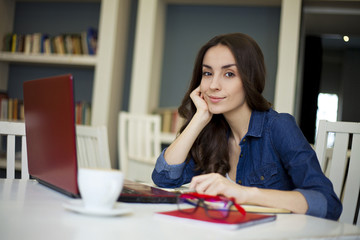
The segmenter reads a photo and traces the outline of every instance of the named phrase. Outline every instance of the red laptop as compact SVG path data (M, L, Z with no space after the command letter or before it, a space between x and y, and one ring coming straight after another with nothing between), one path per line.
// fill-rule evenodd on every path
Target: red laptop
M72 197L80 197L77 181L77 165L76 142L75 114L73 88L73 76L69 74L24 82L23 89L24 95L25 120L29 174L43 184ZM119 201L131 202L166 203L175 203L177 200L177 194L142 184L129 181L125 181L123 191L119 197Z
M29 174L40 182L46 185L73 197L79 196L79 192L77 184L77 166L76 145L75 122L75 115L73 91L73 79L71 75L65 75L24 82L23 89L24 99L25 119L28 159Z

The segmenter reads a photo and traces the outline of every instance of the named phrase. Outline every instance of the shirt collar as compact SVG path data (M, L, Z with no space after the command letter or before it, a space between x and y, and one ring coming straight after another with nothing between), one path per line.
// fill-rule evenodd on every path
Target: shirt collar
M249 136L257 137L261 137L263 131L265 115L266 115L266 110L265 112L253 110L251 116L248 131L246 135Z

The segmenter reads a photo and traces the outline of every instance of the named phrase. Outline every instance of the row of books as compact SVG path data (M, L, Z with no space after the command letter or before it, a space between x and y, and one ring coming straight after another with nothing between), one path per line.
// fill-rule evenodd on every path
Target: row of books
M91 123L91 104L87 102L83 101L82 101L75 103L75 120L76 124L85 125L90 125Z
M26 34L8 33L4 37L3 51L8 52L18 52L28 54L37 54L41 53L46 54L65 54L88 55L95 55L97 47L97 30L90 28L88 30L80 33L66 34L61 34L54 36L50 36L49 34L41 33Z
M0 119L9 121L24 120L24 106L23 101L16 98L11 98L3 97L3 95L0 95Z
M25 117L24 112L24 104L22 100L15 98L9 98L4 94L0 94L0 120L11 121L24 121ZM76 124L87 125L91 125L91 104L82 100L81 102L75 103L75 120Z
M155 113L160 115L161 117L162 126L161 127L161 131L167 133L177 133L179 130L182 124L182 120L178 113L178 112L177 108L160 108L156 110Z

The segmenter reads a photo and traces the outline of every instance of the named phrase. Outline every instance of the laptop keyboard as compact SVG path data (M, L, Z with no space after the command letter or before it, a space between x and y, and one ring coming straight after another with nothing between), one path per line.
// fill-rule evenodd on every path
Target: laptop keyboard
M131 194L138 194L140 193L135 190L127 188L123 188L122 191L122 193Z

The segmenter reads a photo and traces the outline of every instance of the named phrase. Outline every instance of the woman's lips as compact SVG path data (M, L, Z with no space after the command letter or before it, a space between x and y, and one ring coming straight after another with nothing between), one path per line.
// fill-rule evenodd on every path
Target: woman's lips
M217 103L224 99L224 97L210 96L209 95L209 100L213 103Z

